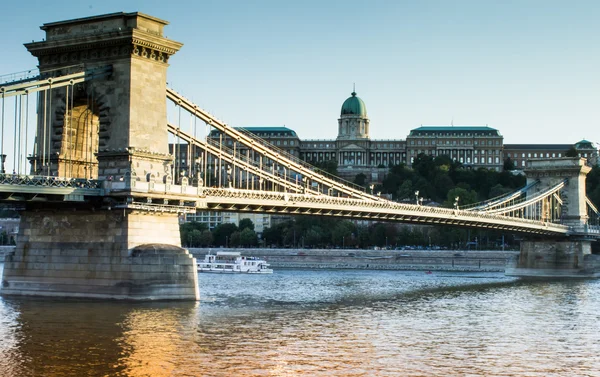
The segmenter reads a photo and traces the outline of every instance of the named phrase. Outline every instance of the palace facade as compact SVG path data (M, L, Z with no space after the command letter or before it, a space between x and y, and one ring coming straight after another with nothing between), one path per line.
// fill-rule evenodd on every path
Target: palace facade
M504 144L503 137L497 129L487 126L423 126L410 130L405 140L399 139L374 140L369 137L370 124L365 103L354 91L350 97L343 102L338 121L338 136L334 139L300 139L294 131L286 127L242 127L247 131L271 143L277 147L302 160L314 164L332 160L336 161L339 175L352 181L359 172L365 174L368 181L381 182L389 166L403 164L411 168L414 159L421 153L435 157L445 155L471 169L483 168L502 171L505 160L510 159L517 169L524 169L527 160L538 158L563 158L567 150L574 146L581 157L585 157L593 164L598 164L598 151L592 142L584 140L571 144ZM220 134L216 132L210 135L216 138Z

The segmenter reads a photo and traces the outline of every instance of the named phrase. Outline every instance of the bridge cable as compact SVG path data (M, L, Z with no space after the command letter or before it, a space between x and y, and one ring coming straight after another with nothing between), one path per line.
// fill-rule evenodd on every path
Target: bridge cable
M50 82L50 86L48 90L49 94L49 100L48 98L49 106L49 118L48 133L46 141L47 145L48 160L47 161L47 175L50 176L51 174L51 137L53 125L53 118L52 107L52 82Z
M24 102L23 97L24 95L19 96L19 106L20 110L19 115L19 125L18 150L17 154L18 158L17 169L18 174L22 174L22 168L23 150L22 148L24 139L23 134L24 126L23 122L25 121L24 112L23 104Z
M70 136L71 144L69 145L70 149L70 177L73 177L73 160L76 155L74 149L74 145L77 144L77 138L78 132L75 133L75 143L73 143L73 117L74 95L74 84L71 79L71 99L69 115L69 120ZM84 132L84 141L86 138ZM77 128L80 126L77 124ZM85 142L84 145L85 148ZM68 96L67 99L68 101Z
M5 93L6 92L2 91L2 96L1 117L1 132L0 151L0 158L3 159L5 158L4 153L4 134L5 102ZM2 165L0 168L1 169L1 173L4 173L4 161L0 161Z
M42 148L42 166L40 167L40 171L42 171L46 169L46 145L47 123L47 91L44 91L44 107L43 112L44 110L43 121L43 127Z
M193 175L196 180L198 177L198 173L197 171L199 168L196 163L198 157L196 156L197 154L197 147L194 146L192 150L193 152L193 160L191 160L194 165ZM197 138L197 118L194 113L194 121L193 126L194 134L194 138ZM188 145L192 145L189 142Z
M20 112L18 108L18 102L20 102L16 99L20 99L20 95L19 97L15 98L15 105L14 118L13 151L13 174L16 174L17 159L17 155L18 151L17 148L17 144L20 134L16 133L19 131L18 122L20 122Z
M26 102L25 123L25 138L24 142L25 156L24 162L25 166L24 167L26 173L27 169L27 160L28 140L28 132L29 112L29 94L27 94L26 98Z
M70 177L70 160L72 148L71 149L72 141L72 134L69 128L68 112L69 104L69 86L66 86L65 90L66 92L65 103L65 107L63 117L63 136L66 140L66 149L64 155L64 177ZM57 171L60 171L60 154L57 158ZM60 147L58 153L62 152L61 151L62 147Z

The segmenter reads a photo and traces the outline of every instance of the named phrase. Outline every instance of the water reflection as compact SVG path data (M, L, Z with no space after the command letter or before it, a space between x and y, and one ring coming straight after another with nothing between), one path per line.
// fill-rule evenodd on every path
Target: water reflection
M10 335L2 340L2 357L0 365L6 376L57 376L106 375L171 375L151 372L156 368L169 372L167 360L171 357L173 347L177 347L177 341L171 340L180 331L190 332L194 327L198 308L196 303L129 304L114 302L80 301L57 301L45 299L3 299L0 311L13 313L12 319L3 318L2 329L4 335L7 331ZM142 374L131 373L139 369L144 370Z
M600 367L598 321L600 314L600 281L522 282L496 274L433 274L381 271L331 271L289 270L266 276L200 274L201 300L199 304L174 302L142 304L88 301L60 301L29 299L0 299L0 374L11 376L308 376L455 376L474 375L497 376L593 376Z

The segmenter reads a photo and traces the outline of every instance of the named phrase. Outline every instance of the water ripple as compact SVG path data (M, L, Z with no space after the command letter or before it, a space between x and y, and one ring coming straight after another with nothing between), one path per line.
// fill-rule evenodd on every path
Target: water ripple
M5 376L322 376L599 376L600 364L600 281L518 281L499 274L437 273L382 271L335 271L281 270L270 276L200 274L201 303L129 303L0 298L0 375Z

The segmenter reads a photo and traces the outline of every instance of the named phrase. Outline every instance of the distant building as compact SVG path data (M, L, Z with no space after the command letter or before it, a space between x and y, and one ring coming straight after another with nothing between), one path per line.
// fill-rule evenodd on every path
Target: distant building
M336 139L309 139L301 141L300 156L303 160L310 163L336 160L338 168L338 174L345 179L353 180L357 174L364 173L368 181L381 181L390 166L406 163L406 144L404 140L372 140L369 135L370 129L370 122L364 101L358 97L356 92L352 92L350 97L343 102L338 121L338 135Z
M496 129L486 126L422 126L411 131L406 139L407 144L408 166L412 166L414 159L421 153L435 157L445 155L469 168L485 168L500 171L503 166L502 150L503 146L503 138Z
M574 144L505 144L503 151L504 159L510 159L513 163L516 169L523 169L526 165L526 161L534 159L548 159L565 157L565 153L574 146L580 157L586 158L591 165L598 165L598 151L594 146L592 142L586 140L582 140Z
M215 211L198 211L195 213L185 215L185 222L197 222L206 224L209 229L212 230L219 225L230 223L238 226L241 219L250 219L254 225L254 231L259 235L263 234L264 229L270 227L272 224L272 216L267 214L255 213L216 212Z

